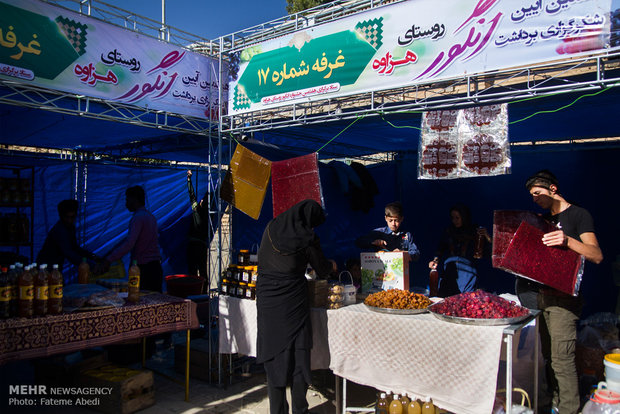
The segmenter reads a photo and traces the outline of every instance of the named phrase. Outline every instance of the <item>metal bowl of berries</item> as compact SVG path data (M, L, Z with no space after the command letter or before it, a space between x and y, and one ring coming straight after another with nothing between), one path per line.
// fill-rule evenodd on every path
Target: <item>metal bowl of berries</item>
M431 314L440 319L448 322L461 324L489 326L514 324L522 321L531 315L530 310L498 296L479 290L473 292L467 292L457 295L448 297L443 300L432 305L428 308Z

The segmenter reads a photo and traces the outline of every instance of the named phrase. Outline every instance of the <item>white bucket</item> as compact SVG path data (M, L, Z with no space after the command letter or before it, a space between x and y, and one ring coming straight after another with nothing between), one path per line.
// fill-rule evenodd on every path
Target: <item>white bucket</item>
M339 276L339 281L344 284L344 294L343 292L344 300L344 306L348 305L355 304L356 300L357 288L354 286L352 276L349 271L342 271ZM342 280L342 274L348 274L350 280L350 284L345 284Z
M605 371L605 376L608 389L612 391L620 393L620 364L614 361L620 361L620 354L607 354L604 359Z

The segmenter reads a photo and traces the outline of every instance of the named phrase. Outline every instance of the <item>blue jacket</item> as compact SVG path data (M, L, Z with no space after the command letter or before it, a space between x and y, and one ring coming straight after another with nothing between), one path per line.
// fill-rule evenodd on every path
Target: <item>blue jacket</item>
M356 246L362 249L369 249L377 251L381 249L371 243L378 239L387 241L386 249L390 251L397 249L410 252L411 260L418 260L420 253L419 249L413 241L410 233L401 231L393 232L387 226L385 227L377 228L356 240Z

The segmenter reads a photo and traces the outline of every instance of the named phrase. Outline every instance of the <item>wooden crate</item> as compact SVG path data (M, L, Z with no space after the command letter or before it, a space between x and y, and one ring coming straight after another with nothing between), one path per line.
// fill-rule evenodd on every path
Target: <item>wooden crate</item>
M326 280L308 280L308 294L310 307L321 308L326 307L327 303L328 291L328 284Z
M100 400L99 404L89 407L105 413L115 414L119 413L124 414L129 414L145 408L154 405L155 401L154 384L153 372L148 370L136 370L111 364L99 368L83 371L80 375L80 385L83 387L112 387L112 392L108 395L99 395Z

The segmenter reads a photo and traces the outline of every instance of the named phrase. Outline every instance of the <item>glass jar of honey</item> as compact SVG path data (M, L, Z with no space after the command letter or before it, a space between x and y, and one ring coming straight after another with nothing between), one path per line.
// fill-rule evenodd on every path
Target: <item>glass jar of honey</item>
M229 289L230 287L229 280L225 278L225 279L222 280L220 292L224 295L229 295Z
M256 284L251 282L252 283L249 283L247 288L246 291L246 298L248 299L255 300L256 298Z
M249 250L245 249L243 249L239 251L237 263L240 266L246 266L250 264L250 254Z
M247 287L247 283L239 281L237 288L237 297L242 299L245 298Z

